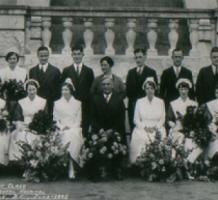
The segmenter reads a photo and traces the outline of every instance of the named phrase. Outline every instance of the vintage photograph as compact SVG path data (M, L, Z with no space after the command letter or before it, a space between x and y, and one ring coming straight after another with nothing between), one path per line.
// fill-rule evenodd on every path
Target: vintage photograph
M211 200L218 199L218 33L218 0L0 0L0 200L43 200L47 199L62 200Z

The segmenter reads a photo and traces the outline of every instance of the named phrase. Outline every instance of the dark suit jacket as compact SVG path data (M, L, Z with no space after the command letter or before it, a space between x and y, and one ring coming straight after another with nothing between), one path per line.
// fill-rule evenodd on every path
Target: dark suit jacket
M52 102L60 98L61 80L61 75L60 70L56 67L50 64L48 64L48 67L45 73L42 73L38 65L29 70L29 78L34 79L38 81L40 85L40 87L38 91L38 95L43 98L47 99L47 100Z
M63 82L66 78L70 78L72 81L76 90L74 95L76 96L74 97L83 102L85 101L89 101L90 97L90 89L94 79L94 74L92 69L84 65L82 67L79 77L78 76L76 71L75 70L74 65L70 65L63 70L62 76L62 80Z
M189 80L192 84L192 88L189 92L189 97L193 99L195 95L194 94L194 88L192 72L188 69L184 67L181 67L181 69L180 73L178 77L177 78L174 70L173 67L171 67L169 68L164 70L161 76L160 91L160 97L164 99L167 106L172 100L178 99L177 98L179 97L179 93L177 89L176 88L176 82L181 78L185 78Z
M202 104L214 99L215 99L215 87L218 82L218 78L215 77L211 64L210 66L204 67L201 69L200 70L197 78L196 87L196 91L197 99L200 105L201 104Z
M136 67L128 71L126 83L126 89L128 100L128 111L129 121L131 129L133 129L134 125L133 120L135 106L137 99L138 99L145 96L145 92L142 88L142 86L147 77L153 77L157 84L158 83L157 76L155 70L154 70L147 66L145 66L141 74L142 75L138 75Z
M110 99L108 103L106 101L103 95L104 94L99 95L95 95L92 100L91 107L91 121L92 129L94 132L99 131L102 127L104 130L111 129L115 130L117 131L123 135L125 132L125 123L124 125L125 119L125 109L122 96L118 94L113 92Z

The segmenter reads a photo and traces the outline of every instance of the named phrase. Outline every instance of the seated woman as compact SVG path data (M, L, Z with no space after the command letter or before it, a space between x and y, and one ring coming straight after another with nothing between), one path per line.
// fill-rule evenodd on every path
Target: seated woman
M111 57L107 56L106 56L102 58L101 58L100 62L101 66L101 71L102 69L103 74L97 77L96 78L93 83L91 89L91 94L94 95L101 94L102 92L102 88L101 83L104 77L107 76L111 78L112 78L113 84L113 91L120 95L121 95L124 99L126 95L125 86L123 82L120 77L117 76L112 73L112 68L114 64L114 62Z
M45 109L46 105L46 100L38 96L37 93L39 86L38 82L32 79L29 79L25 84L25 88L27 92L27 97L24 98L18 101L18 105L15 111L17 116L20 116L15 118L19 119L19 120L15 122L16 126L16 129L12 132L9 150L9 159L10 161L14 161L18 160L21 156L20 148L17 142L20 141L31 143L31 141L35 139L38 136L24 130L29 126L29 124L32 120L33 116L39 111Z
M18 82L20 81L24 83L27 78L27 74L26 70L18 66L19 58L19 57L18 53L11 51L12 52L8 52L5 58L5 59L8 63L9 66L0 70L0 78L2 82L8 81L10 80L14 80L14 79L18 81Z
M163 100L160 99L155 96L156 84L153 78L152 77L148 77L145 81L143 85L143 89L144 89L146 93L146 97L139 99L136 103L134 118L135 127L132 134L132 138L130 144L130 161L132 164L136 162L137 159L144 150L145 152L145 145L148 145L155 140L156 133L159 132L163 140L166 136L166 131L164 126L165 122L165 106Z
M191 82L188 79L182 78L178 80L176 84L176 88L178 89L180 96L180 97L170 103L167 119L169 127L170 125L169 136L172 138L173 142L177 142L178 145L181 145L184 141L185 143L185 148L187 151L191 151L191 152L187 158L189 162L193 163L201 153L202 151L197 145L191 138L185 138L185 135L180 131L183 129L181 121L181 117L185 116L186 112L188 106L193 106L197 108L198 104L194 101L189 98L188 95L189 91L192 86Z
M81 149L83 142L82 132L81 125L81 102L75 99L72 95L74 88L71 80L70 79L66 79L62 86L62 97L58 100L55 102L54 107L53 116L54 114L54 119L57 123L58 127L60 128L61 138L64 145L69 143L68 152L69 150L70 157L69 170L68 175L71 180L75 179L74 165L73 161L78 162Z
M9 134L7 130L6 124L2 124L0 130L1 128L0 133L0 165L2 165L6 166L8 163L8 155L9 139ZM6 102L2 99L0 99L0 113L1 121L4 116L4 114L7 114L6 107Z
M211 159L218 160L218 85L216 85L215 90L215 95L216 99L208 102L205 106L207 112L206 112L209 116L211 120L210 121L209 128L212 133L213 133L213 137L211 141L207 150L207 156Z

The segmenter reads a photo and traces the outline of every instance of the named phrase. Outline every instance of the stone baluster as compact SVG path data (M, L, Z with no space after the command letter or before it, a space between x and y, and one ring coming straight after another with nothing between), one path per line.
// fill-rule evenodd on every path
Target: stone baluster
M173 19L169 21L169 27L170 31L168 35L169 42L170 46L170 48L168 52L168 53L171 57L172 53L172 52L176 47L178 40L179 37L178 32L178 20L175 20Z
M190 40L192 48L189 53L190 56L197 57L199 56L198 46L199 40L198 33L198 29L199 25L198 20L191 19L189 22L189 28L190 36Z
M94 36L94 34L92 30L92 28L93 24L92 19L85 19L84 23L85 29L83 36L84 38L85 46L84 53L87 55L93 55L93 51L92 44Z
M136 26L136 19L128 19L127 25L128 29L127 33L126 34L127 46L127 50L126 48L125 54L129 56L133 56L134 55L133 51L134 53L134 47L136 36L135 28Z
M42 44L47 47L49 48L50 52L51 52L50 44L52 35L50 28L51 26L51 17L43 17L42 20L42 29L43 27L42 34Z
M26 25L25 40L25 53L29 54L30 53L31 53L30 47L31 33L31 19L29 18L28 17L26 21Z
M113 43L115 38L115 34L112 28L114 27L114 19L110 19L112 18L108 19L105 19L105 23L106 29L105 35L106 45L105 54L112 55L116 54L115 53L115 50L113 46Z
M64 30L62 34L63 39L64 47L62 50L63 55L64 54L69 54L70 56L71 50L71 45L73 34L72 30L73 24L73 19L71 18L64 18L62 19Z
M155 47L157 40L157 30L156 32L157 26L157 20L155 19L148 19L148 27L147 38L149 46L149 49L147 51L147 55L150 56L157 56L157 49Z
M30 39L29 44L30 52L31 54L36 53L36 52L38 48L38 47L42 45L42 26L41 21L42 23L42 18L37 16L33 16L31 17L30 32Z

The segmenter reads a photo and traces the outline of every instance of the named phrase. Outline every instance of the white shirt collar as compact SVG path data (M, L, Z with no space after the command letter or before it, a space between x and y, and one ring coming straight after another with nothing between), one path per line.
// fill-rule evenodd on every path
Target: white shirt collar
M41 70L42 68L45 73L48 67L48 63L47 63L43 65L41 64L39 64L39 67Z
M216 74L216 69L217 67L216 66L212 64L212 69L214 74Z
M112 94L112 92L109 94L104 94L106 93L103 94L105 98L105 100L106 98L108 103L111 98Z
M77 71L77 67L79 67L79 72L81 72L81 69L83 65L83 63L77 64L75 63L73 64L76 71Z
M178 69L179 71L180 72L182 67L181 66L175 67L177 66L173 66L174 71L177 72Z

